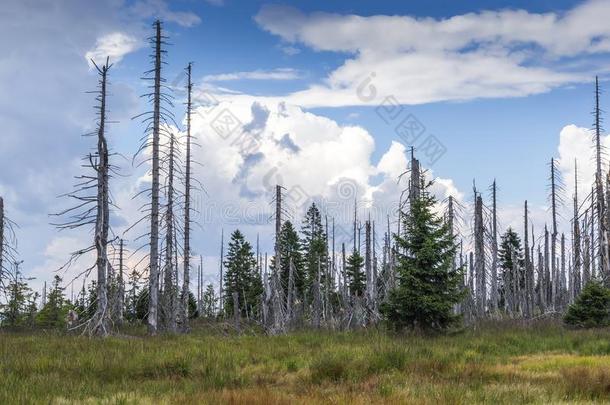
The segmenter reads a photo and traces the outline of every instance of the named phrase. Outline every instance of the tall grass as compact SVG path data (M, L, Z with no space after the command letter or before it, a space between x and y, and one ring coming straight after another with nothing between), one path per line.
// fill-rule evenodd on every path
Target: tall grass
M610 330L569 331L553 324L535 327L486 325L476 330L449 336L394 336L375 331L345 333L305 332L273 337L256 335L236 336L209 332L209 328L202 328L187 336L165 336L150 338L141 336L121 337L99 340L75 336L0 334L0 403L117 403L121 404L160 403L414 403L511 403L604 402L610 398Z

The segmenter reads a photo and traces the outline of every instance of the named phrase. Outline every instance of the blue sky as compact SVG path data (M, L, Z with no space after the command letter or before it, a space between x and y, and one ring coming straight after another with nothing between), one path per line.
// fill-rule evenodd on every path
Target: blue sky
M170 84L181 86L180 73L189 60L193 62L197 106L203 106L208 95L215 99L215 111L228 110L241 121L240 131L259 138L256 151L245 151L214 133L213 117L198 113L193 131L203 147L195 155L204 167L195 173L208 191L197 194L199 206L210 211L195 235L196 252L206 258L210 275L216 271L219 232L240 226L253 241L259 232L263 249L271 248L272 230L261 218L267 218L270 177L290 190L302 189L309 197L336 205L337 223L347 223L353 197L361 201L361 216L373 212L381 222L401 193L395 178L406 165L406 151L411 145L377 114L388 96L402 106L402 116L411 114L426 127L422 140L433 134L447 151L434 163L423 161L438 180L435 191L440 199L453 194L468 209L473 179L483 191L496 178L500 187L501 224L518 226L521 203L528 198L536 226L544 225L549 159L555 157L566 180L566 201L571 200L573 160L578 158L586 188L591 168L588 129L592 122L594 75L599 74L603 90L607 85L610 50L610 4L605 1L431 1L269 2L217 0L149 0L82 2L67 0L24 2L9 0L0 12L0 42L7 51L0 59L0 118L6 130L0 132L0 193L6 201L7 214L22 226L17 233L26 271L40 280L47 279L79 241L88 239L88 232L58 233L49 223L48 213L59 212L67 203L55 197L69 190L72 176L79 172L79 159L93 144L79 136L95 125L90 93L97 79L86 58L104 59L107 54L116 63L111 72L111 112L110 141L115 151L130 157L136 150L144 128L130 118L148 108L139 96L146 91L140 76L149 68L147 37L155 18L161 18L171 40L164 74ZM121 209L113 214L115 233L120 234L138 218L137 205L131 198L147 181L146 167L136 168L116 157L124 176L116 179L112 189ZM364 102L357 89L370 76L377 96ZM183 93L177 90L174 112L183 131ZM349 205L341 195L341 186L351 187ZM300 222L301 204L294 204L294 221Z

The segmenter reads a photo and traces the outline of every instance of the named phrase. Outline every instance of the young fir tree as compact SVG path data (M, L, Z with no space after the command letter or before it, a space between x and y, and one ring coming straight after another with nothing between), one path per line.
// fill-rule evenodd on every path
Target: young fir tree
M16 328L28 326L28 322L30 313L30 307L33 293L24 279L18 274L16 279L12 280L6 287L7 295L7 303L3 305L0 305L0 322L3 327Z
M62 279L57 275L55 275L51 290L47 296L46 303L37 316L37 324L43 328L62 328L65 324L65 318L70 308L70 306L64 296L64 289L61 285Z
M304 288L307 294L311 294L312 288L316 280L320 279L320 289L324 288L325 284L325 276L327 269L327 264L326 259L328 254L327 249L326 236L322 222L322 218L320 212L315 203L312 204L307 211L302 227L302 233L304 237L302 241L303 255L306 278ZM318 279L318 269L321 273Z
M262 293L262 283L256 267L256 260L250 243L246 241L244 236L238 229L232 233L225 262L224 287L224 298L225 296L224 308L227 316L231 317L233 314L233 292L237 293L239 307L241 315L245 317L251 317L258 312L260 301L260 297Z
M346 268L347 280L350 293L357 296L363 296L365 289L366 276L363 271L364 259L357 250L354 250L348 258L346 262Z
M133 269L129 276L128 281L129 289L127 293L126 302L126 308L125 315L128 320L133 321L138 319L137 314L138 297L140 292L139 279L139 275L135 269Z
M207 318L214 318L216 315L216 299L217 301L215 290L213 284L208 284L202 298L201 308L201 312L200 316Z
M505 233L501 236L501 240L498 252L499 279L497 284L499 291L499 306L504 307L509 294L515 295L517 291L513 291L516 284L522 291L525 287L525 277L524 254L520 237L510 226ZM517 283L512 282L516 272Z
M592 327L601 327L610 325L610 289L605 288L600 282L590 281L584 288L573 304L569 306L568 310L564 318L565 323L572 326L589 328Z
M454 305L460 302L465 294L461 290L462 268L453 269L453 261L456 251L456 245L448 224L434 212L435 199L428 191L431 183L427 183L417 198L412 199L410 212L403 213L404 234L395 236L397 247L397 285L390 293L388 299L381 307L382 313L393 329L400 330L407 328L428 331L441 331L455 325L461 318L453 312Z
M281 270L280 275L281 283L284 288L286 293L289 284L290 266L291 260L294 268L293 273L294 285L294 289L298 297L302 297L304 293L305 280L304 263L300 238L292 223L287 220L282 225L279 241L281 256ZM272 257L270 266L272 270L275 270L275 257Z

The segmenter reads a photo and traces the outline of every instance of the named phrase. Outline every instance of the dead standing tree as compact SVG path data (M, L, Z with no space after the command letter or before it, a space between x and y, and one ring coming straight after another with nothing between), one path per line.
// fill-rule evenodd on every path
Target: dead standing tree
M177 285L178 281L176 276L177 272L177 264L174 258L176 247L174 242L176 235L174 209L174 205L175 191L174 187L175 169L175 138L171 133L168 160L168 166L166 196L165 229L165 251L164 274L164 281L161 310L162 309L161 325L163 329L171 333L177 332Z
M498 292L497 279L498 275L497 271L498 259L497 225L497 190L495 178L492 184L492 222L491 227L492 235L491 239L492 247L491 280L491 293L490 297L491 303L491 308L492 312L498 309Z
M85 248L73 252L69 260L61 269L66 269L82 256L95 250L96 254L95 264L83 271L80 275L87 274L96 267L97 271L97 284L96 310L92 317L83 323L85 333L98 336L106 336L111 333L111 306L108 301L107 273L109 266L108 256L109 216L110 210L109 181L110 175L109 152L106 137L106 110L107 80L108 72L111 67L107 59L105 64L100 68L92 61L99 75L99 88L96 99L99 104L95 107L99 118L97 132L85 136L97 136L97 148L95 154L89 154L86 158L87 163L85 166L90 168L94 171L94 175L87 175L77 176L77 183L73 192L63 195L78 201L75 206L53 215L60 216L69 216L66 221L55 225L60 229L73 229L94 225L94 239L93 244ZM95 195L89 194L95 189Z
M148 87L151 91L143 95L152 105L152 111L148 111L133 118L144 117L142 121L146 126L140 147L134 156L137 156L145 151L150 151L150 158L146 158L143 163L151 163L151 187L138 193L138 195L147 193L150 198L150 204L145 204L142 209L145 216L131 226L133 227L147 219L151 222L149 232L140 237L149 237L149 243L136 250L134 254L142 248L148 247L148 291L149 295L147 321L149 335L156 335L158 331L159 299L160 253L159 249L160 221L160 173L161 169L160 148L160 137L162 133L169 136L170 134L167 128L169 123L175 123L172 114L166 106L173 107L171 97L165 90L172 90L165 84L165 80L162 76L163 59L167 52L164 48L167 44L167 37L162 34L162 23L157 20L153 25L155 33L149 40L153 50L151 57L153 64L153 68L145 73L143 79L153 82Z
M189 317L188 308L190 275L190 259L191 253L190 249L191 203L191 164L192 160L191 153L191 126L192 104L192 82L191 78L192 66L190 62L186 68L187 76L187 96L186 121L187 125L186 132L185 180L184 213L184 223L183 270L183 283L181 295L180 316L181 328L183 332L189 331Z
M474 231L474 256L475 263L474 263L476 282L476 303L477 313L479 317L484 317L486 310L486 281L485 257L484 234L485 232L483 218L483 203L481 195L475 190Z
M4 201L2 197L0 197L0 289L6 287L4 280L10 276L11 272L10 266L16 262L17 262L16 237L14 230L16 224L9 219L5 213L4 206Z

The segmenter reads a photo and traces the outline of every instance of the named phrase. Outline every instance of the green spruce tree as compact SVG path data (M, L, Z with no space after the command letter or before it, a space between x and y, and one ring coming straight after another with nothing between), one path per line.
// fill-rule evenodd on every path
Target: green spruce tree
M515 287L521 290L525 289L525 277L524 254L520 237L510 226L505 233L501 236L501 240L498 252L498 265L499 269L498 276L499 307L505 307L508 295L516 295ZM513 280L513 274L516 271L517 280Z
M280 276L281 284L285 290L286 295L289 284L290 262L292 261L294 268L293 275L295 292L298 297L302 297L304 293L305 283L305 275L303 255L300 238L292 223L287 220L282 225L279 241L281 256L281 269ZM270 266L272 270L275 270L275 257L272 257Z
M232 233L229 243L225 261L224 288L224 298L225 296L224 308L228 317L233 316L233 292L237 293L240 312L243 317L252 317L257 315L260 305L260 299L262 292L262 283L256 267L256 260L250 243L246 241L244 236L238 229Z
M577 327L589 328L594 327L602 327L610 325L610 290L597 281L590 281L584 288L573 304L570 305L564 318L564 322L569 325Z
M214 318L216 315L216 302L217 300L215 290L212 284L208 284L202 298L201 309L201 316L205 318Z
M357 250L354 250L348 258L346 262L346 266L347 280L350 294L358 296L363 296L365 288L366 280L366 276L363 271L364 259Z
M453 260L456 250L454 238L446 222L434 212L436 200L429 192L431 182L424 186L420 196L412 201L410 212L403 214L404 236L395 235L397 247L397 287L390 292L388 299L381 307L382 312L391 327L396 330L415 329L426 331L442 331L456 325L460 319L453 311L453 307L462 300L464 294L461 290L462 269L453 270Z
M70 308L68 301L64 298L64 288L61 287L62 279L57 275L55 275L52 285L51 291L47 294L47 300L45 305L39 312L37 316L37 324L43 328L63 328L66 322L65 318Z
M11 329L29 326L28 324L30 307L33 294L27 283L20 273L17 273L15 278L6 286L7 298L6 304L0 306L0 323L2 327L13 328Z
M318 269L320 272L320 287L322 290L325 286L325 277L327 270L327 256L328 256L326 235L322 223L322 218L320 212L315 203L312 204L307 211L302 227L303 241L302 239L303 256L305 272L304 290L311 301L313 286L318 277Z

